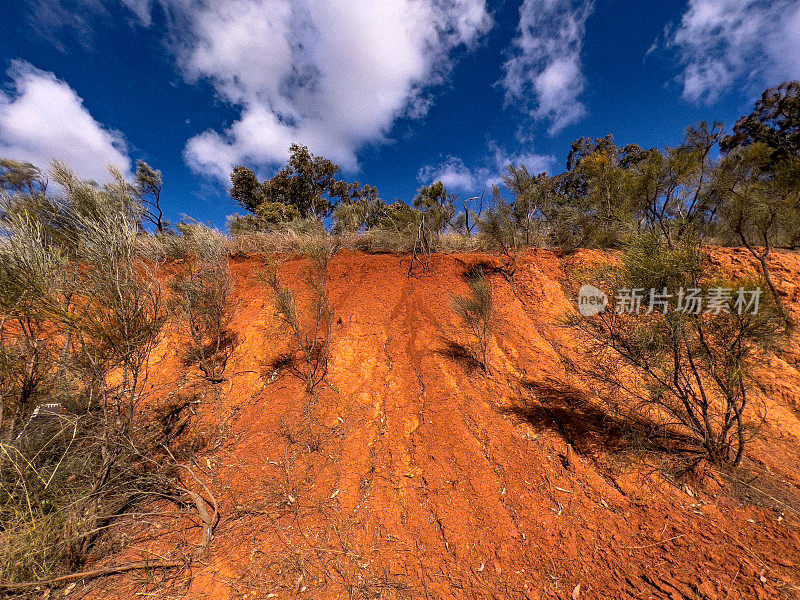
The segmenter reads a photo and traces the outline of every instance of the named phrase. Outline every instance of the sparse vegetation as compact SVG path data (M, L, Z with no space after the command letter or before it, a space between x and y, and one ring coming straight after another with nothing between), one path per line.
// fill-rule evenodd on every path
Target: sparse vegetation
M266 281L275 294L275 307L277 316L288 326L293 344L292 354L285 362L292 372L305 382L306 393L312 394L317 385L322 382L327 374L330 355L330 341L334 315L334 311L329 302L327 286L328 270L334 249L324 240L308 245L304 254L308 261L305 280L307 290L299 292L290 289L283 284L280 277L277 264L268 265L266 273ZM304 297L309 297L305 309L301 304Z
M50 176L65 192L60 198L48 194L40 171L16 165L14 189L3 194L0 221L4 236L0 246L0 451L0 578L5 583L36 581L80 569L92 552L102 552L115 525L147 498L170 498L180 503L180 476L171 460L154 460L170 440L164 431L137 423L137 409L145 392L149 357L160 336L165 317L161 286L154 274L160 265L157 257L143 254L137 242L142 208L137 191L116 171L104 187L77 179L64 165L55 164Z
M129 176L111 168L107 184L84 181L58 161L49 170L14 160L0 159L0 581L34 588L44 580L67 576L116 548L113 529L155 498L198 511L206 548L219 518L218 502L172 446L183 427L172 426L189 401L168 406L166 419L149 403L151 362L171 319L184 330L186 364L196 365L207 381L183 378L181 383L222 394L227 386L208 387L245 374L228 368L237 341L232 329L235 310L230 255L267 254L264 280L270 288L285 353L273 359L273 372L284 368L302 381L311 407L329 371L335 311L329 296L330 266L338 249L410 254L409 277L418 265L427 273L434 253L485 250L501 254L499 272L513 283L514 303L528 300L525 250L534 247L553 248L561 258L582 248L612 248L620 258L591 275L610 290L641 291L638 302L648 310L631 313L611 309L567 322L583 344L580 359L564 357L572 373L592 382L614 408L614 428L647 439L646 425L674 434L683 452L720 466L739 466L760 425L758 367L793 331L792 307L771 263L775 249L800 245L800 157L797 115L799 82L789 82L765 92L752 115L742 118L728 137L721 122L688 127L682 144L662 149L617 144L611 136L574 141L563 173L534 173L524 165L509 164L489 195L462 201L439 180L420 187L413 198L386 203L373 186L341 180L338 165L293 143L287 165L263 182L244 165L232 168L230 196L246 212L229 218L230 237L190 220L171 225L162 206L163 174L140 160ZM581 424L568 428L556 417L580 406L578 418L600 432L606 424L579 386L558 387L528 380L525 364L501 383L549 402L538 419L561 429L567 442L565 478L573 475L587 446L576 443ZM451 300L469 344L455 349L473 368L492 374L491 344L496 318L492 281L480 266L467 273L468 292ZM762 290L770 292L735 310L685 310L689 290ZM410 594L405 585L367 570L372 559L366 552L354 564L364 577L339 573L351 595ZM379 442L388 444L386 417L401 413L385 403L348 409L323 426L329 438L349 436L346 413L367 410L357 423L375 420ZM713 270L711 244L744 246L757 276L726 279ZM376 476L374 465L352 487L326 491L320 510L364 494ZM414 309L434 323L442 315L407 301L416 282L409 280L395 312L416 325ZM325 539L306 538L308 556L287 552L292 559L317 560L326 570L318 585L328 585ZM308 433L307 454L327 454L325 437L310 429L297 435L288 426L283 433L289 446ZM415 478L425 459L409 451L408 472L382 475L397 490L396 479ZM427 364L413 364L424 411L430 370ZM300 251L304 265L301 285L291 284L289 255ZM296 491L287 484L279 505L301 518ZM414 451L422 424L407 421L406 441ZM282 592L305 589L290 568ZM450 524L444 525L429 505L448 553ZM413 482L427 503L429 481L421 476ZM495 449L473 431L488 461ZM340 536L341 556L356 559ZM302 464L309 482L317 464ZM494 386L499 378L485 377L480 385ZM390 364L392 338L383 346ZM179 564L166 559L154 566Z
M740 464L747 442L754 433L747 415L757 385L751 376L766 352L779 340L780 320L774 306L759 295L757 309L753 311L752 297L743 296L743 305L726 310L697 310L688 304L691 292L702 288L757 290L758 281L725 281L714 277L696 240L685 239L669 247L661 236L653 231L631 240L624 251L621 266L605 273L603 277L610 290L640 290L642 312L628 311L623 302L595 316L570 320L570 326L582 331L586 360L570 362L573 370L607 386L606 396L632 395L634 401L626 402L627 410L642 411L657 424L679 427L681 433L691 433L705 457L717 464Z
M494 309L491 284L482 269L479 268L468 274L469 295L461 296L455 296L452 301L454 310L460 318L464 327L470 332L475 341L471 351L485 373L489 373L488 347L491 336L493 313Z
M235 335L229 330L234 314L231 297L231 281L226 240L220 233L198 224L178 225L183 232L188 256L186 269L177 274L170 285L173 292L172 307L186 328L189 339L188 361L198 366L208 380L213 383L221 383L228 360L235 346Z

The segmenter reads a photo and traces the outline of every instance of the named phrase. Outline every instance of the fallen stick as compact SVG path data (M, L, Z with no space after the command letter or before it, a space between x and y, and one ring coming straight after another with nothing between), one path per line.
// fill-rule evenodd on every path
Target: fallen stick
M8 584L0 583L0 592L8 592L26 589L39 586L44 587L50 586L55 584L84 579L91 579L104 576L118 574L134 570L149 569L169 569L179 567L185 565L185 561L151 561L145 560L126 563L121 565L113 566L70 574L46 580Z

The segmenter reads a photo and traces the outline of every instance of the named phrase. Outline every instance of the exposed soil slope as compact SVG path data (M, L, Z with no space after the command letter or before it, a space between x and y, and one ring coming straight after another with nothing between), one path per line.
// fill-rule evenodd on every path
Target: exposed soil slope
M151 376L156 406L194 397L192 426L208 432L210 446L201 453L196 471L220 502L221 519L207 552L187 570L102 581L92 592L93 597L214 598L633 598L800 598L800 348L796 344L762 373L763 400L769 412L762 441L752 443L743 470L724 474L705 466L680 474L678 457L649 450L625 424L590 400L562 365L556 348L570 348L570 335L557 324L573 307L564 289L565 267L602 258L588 251L565 259L545 251L532 251L520 259L513 280L496 271L491 277L498 317L490 349L492 372L487 378L458 348L470 341L451 308L451 294L466 293L465 272L479 263L502 267L498 256L434 255L427 271L408 276L410 257L340 252L331 264L329 286L335 314L329 375L310 398L299 380L277 368L280 355L291 348L286 329L275 316L272 294L258 277L262 261L253 257L232 262L238 306L234 326L239 341L220 386L204 382L196 369L183 363L179 335L168 335L155 357ZM130 528L131 543L120 557L169 556L189 552L203 537L187 517L180 533L161 524ZM777 253L773 273L794 313L800 310L800 255ZM755 268L745 252L725 250L714 253L720 268L740 271ZM305 262L299 258L286 261L281 272L287 284L298 288Z

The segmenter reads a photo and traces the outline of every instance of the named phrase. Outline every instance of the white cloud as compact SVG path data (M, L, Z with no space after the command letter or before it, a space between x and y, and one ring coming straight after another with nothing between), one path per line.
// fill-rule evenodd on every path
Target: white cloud
M796 0L690 0L688 6L677 29L667 37L667 46L677 50L683 69L680 79L683 86L682 97L688 101L713 103L721 94L737 85L764 87L800 77L800 3Z
M513 52L511 57L504 65L505 75L501 83L505 86L507 103L519 103L534 119L550 121L549 134L554 135L585 116L586 108L578 99L585 89L585 78L582 72L581 55L586 21L594 8L591 0L524 0L520 8L520 20L517 34L513 41Z
M226 179L235 163L265 168L285 162L291 142L297 142L353 171L358 168L357 152L366 145L386 142L393 125L399 118L423 118L433 101L431 87L443 82L454 62L457 49L471 48L493 25L484 0L258 0L116 0L116 4L125 6L143 27L150 26L157 6L169 27L168 39L180 71L188 82L209 81L220 99L240 112L232 123L200 133L188 141L183 154L192 169ZM57 45L66 28L76 38L90 38L96 21L110 17L112 0L27 0L37 18L44 18L46 32Z
M115 3L109 0L27 0L27 21L38 34L49 41L61 52L68 53L67 41L78 44L85 49L93 49L96 43L95 32L98 23L110 21L114 15L113 9ZM146 26L150 25L153 0L118 0L131 14L124 14L132 22L138 21Z
M152 0L121 0L122 4L129 8L145 26L149 26L151 22L151 14Z
M227 179L233 164L268 166L285 162L291 142L306 144L312 152L329 157L349 170L358 168L357 151L368 144L385 142L394 122L401 117L416 118L423 117L431 103L429 87L441 82L452 65L454 49L472 46L493 25L484 0L234 0L211 2L199 0L158 0L172 26L173 49L180 69L187 81L209 80L222 100L240 111L239 118L223 129L205 131L187 142L184 158L193 169ZM147 0L123 0L148 25Z
M473 191L481 185L480 180L480 170L473 171L466 166L462 159L449 155L446 159L437 165L427 165L422 167L419 171L417 177L418 181L424 185L429 185L436 181L442 181L446 188L453 190L469 192Z
M131 163L123 137L120 133L105 128L95 120L84 106L82 100L68 84L56 78L53 73L42 71L23 61L13 61L8 73L14 88L13 94L0 91L0 156L33 163L46 168L53 159L64 160L79 176L101 182L107 179L106 165L111 164L126 172L130 171Z
M28 0L29 13L27 20L33 29L41 36L49 40L60 51L66 53L67 49L62 41L65 35L85 48L91 47L94 42L94 20L98 17L108 17L108 12L102 0Z
M502 184L502 176L505 172L508 165L512 163L516 166L525 165L531 173L536 174L543 172L548 172L553 168L556 158L551 155L541 155L530 152L509 153L494 142L489 143L489 155L482 164L470 169L461 158L449 156L436 165L425 165L418 171L417 179L421 184L428 185L440 179L448 190L470 193L477 193L492 186Z
M538 174L544 172L550 172L554 167L556 163L556 157L552 155L542 155L531 152L523 152L509 153L495 144L491 144L490 148L493 152L493 158L496 171L502 174L510 163L516 166L526 166L531 174Z

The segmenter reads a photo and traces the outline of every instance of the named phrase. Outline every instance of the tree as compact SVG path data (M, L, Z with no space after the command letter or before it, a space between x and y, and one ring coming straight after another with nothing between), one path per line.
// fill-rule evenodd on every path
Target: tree
M790 322L789 315L782 306L778 291L771 277L768 261L772 248L777 245L793 245L800 235L800 157L789 157L775 164L773 149L763 142L740 147L728 154L716 170L713 188L713 195L718 221L723 228L737 243L741 243L758 261L768 287L786 322Z
M300 213L295 206L283 204L278 202L265 201L258 205L255 212L261 223L271 229L277 227L281 224L301 219Z
M691 229L697 229L706 225L709 218L708 187L715 166L710 156L721 135L722 124L702 122L687 129L684 143L676 148L640 150L626 161L622 191L630 200L638 226L650 231L658 229L668 245Z
M615 144L612 135L608 136L594 140L584 138L574 141L567 162L567 171L556 178L556 195L551 210L550 220L556 228L559 239L570 240L572 248L585 245L604 247L618 247L636 224L636 203L627 191L627 185L630 169L647 155L638 145L632 144L621 148Z
M262 185L258 180L254 172L243 166L235 166L230 176L231 180L232 186L229 192L232 199L245 209L252 213L256 213L258 206L265 200Z
M485 189L480 196L464 199L462 203L463 211L457 214L453 223L455 229L468 237L472 237L474 231L479 224L484 208ZM470 203L475 203L477 200L477 209L470 209Z
M294 206L300 213L303 218L319 219L328 215L333 207L333 197L335 178L340 168L329 159L311 154L306 146L292 144L288 164L272 178L263 183L264 200Z
M764 91L751 114L740 118L736 124L732 135L723 139L720 145L724 154L728 154L738 148L759 143L765 144L770 150L770 166L792 156L800 156L800 81L790 81Z
M450 194L441 181L437 181L429 186L422 186L418 191L413 201L413 206L422 212L426 221L426 225L432 233L439 234L444 232L455 214L455 208L454 203L457 198L456 194Z
M386 207L385 203L380 199L377 188L369 185L362 185L358 182L350 183L338 181L332 185L332 195L339 199L334 212L334 232L339 233L348 232L352 233L372 228L376 225Z
M505 256L513 263L512 274L516 267L516 255L519 245L519 239L515 213L513 204L506 201L498 185L492 185L492 203L485 212L485 216L480 220L481 234L490 241L491 245L500 249Z
M554 180L547 173L531 174L525 165L516 166L510 164L502 178L504 184L514 195L511 213L515 227L522 232L524 245L531 245L533 235L548 221L548 216L553 217L553 212L550 208L557 192Z
M253 171L243 166L236 166L231 174L231 197L244 208L254 214L259 214L259 207L266 203L274 205L268 210L272 216L280 217L282 211L277 210L277 204L292 208L282 215L289 220L294 219L297 213L301 219L321 220L330 214L337 202L361 204L367 206L376 204L378 200L377 188L367 185L361 186L358 182L349 183L336 179L340 167L328 159L311 154L306 146L292 144L288 164L270 179L260 183ZM266 219L271 223L274 219Z
M140 159L137 163L137 169L134 178L135 185L145 207L143 217L154 225L159 233L163 233L165 228L163 217L163 211L161 207L161 195L163 184L162 174L160 170L154 170L150 165Z
M417 229L421 221L421 212L402 201L397 200L385 206L380 212L376 220L375 228L404 234Z

